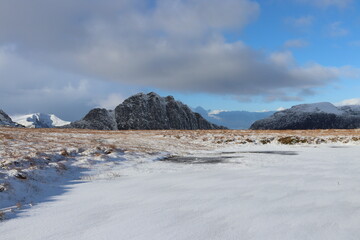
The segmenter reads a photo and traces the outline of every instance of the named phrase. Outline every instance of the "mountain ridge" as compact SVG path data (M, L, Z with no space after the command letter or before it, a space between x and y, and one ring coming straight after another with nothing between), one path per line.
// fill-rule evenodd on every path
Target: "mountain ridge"
M298 129L349 129L360 128L360 106L356 105L339 106L339 107L327 102L322 102L318 103L295 105L288 109L281 111L275 113L269 117L255 122L251 125L250 129L255 130L284 130L289 129L293 130Z

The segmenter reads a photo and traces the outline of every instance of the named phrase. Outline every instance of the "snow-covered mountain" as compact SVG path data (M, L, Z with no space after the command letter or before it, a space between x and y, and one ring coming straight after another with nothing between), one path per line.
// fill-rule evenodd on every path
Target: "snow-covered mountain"
M63 126L69 124L70 122L62 120L53 114L33 113L34 114L20 115L16 115L12 116L12 119L19 124L20 124L28 128L50 128Z
M198 107L193 110L199 113L207 120L215 124L224 126L230 129L248 129L251 125L251 124L260 119L263 119L275 113L274 111L262 112L237 111L216 111L206 110L202 107Z
M259 120L251 125L251 129L301 129L347 129L360 128L360 105L352 105L336 107L336 106L328 102L321 102L319 103L295 105L289 109L274 113L273 115L265 119Z
M19 127L24 127L14 122L4 111L0 109L0 126L4 126Z

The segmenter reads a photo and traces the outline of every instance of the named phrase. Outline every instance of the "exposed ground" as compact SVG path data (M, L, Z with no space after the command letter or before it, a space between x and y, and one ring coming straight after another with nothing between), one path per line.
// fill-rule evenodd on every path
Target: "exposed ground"
M360 129L350 130L291 130L281 131L261 130L257 131L245 130L201 130L195 131L173 130L139 131L105 131L62 129L32 129L10 128L0 128L1 154L1 158L6 159L30 156L39 153L57 153L63 149L115 148L113 147L129 151L135 151L156 152L160 151L175 152L180 152L204 149L212 149L234 144L246 144L250 143L257 144L310 144L333 143L345 144L350 143L360 143Z

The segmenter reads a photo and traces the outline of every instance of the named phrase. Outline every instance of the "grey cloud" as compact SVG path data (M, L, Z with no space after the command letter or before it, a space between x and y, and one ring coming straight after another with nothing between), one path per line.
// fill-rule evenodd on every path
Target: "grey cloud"
M36 78L29 73L20 80L15 80L26 89L40 89L44 85L51 89L60 88L68 83L63 79L51 79L52 74L65 73L87 79L100 79L109 81L103 86L112 86L116 83L145 87L153 87L175 91L229 94L243 99L259 96L282 100L298 95L301 91L324 85L338 78L340 70L315 64L300 67L289 52L269 54L252 49L240 41L232 43L227 42L223 37L223 31L240 31L260 13L260 7L256 2L248 0L178 0L174 1L162 0L155 1L125 0L120 1L110 0L103 1L73 0L54 1L40 0L29 1L25 0L13 1L5 0L0 2L0 45L14 46L13 52L21 57L21 61L12 60L13 66L23 67L22 61L29 62L55 69L55 73L47 72L48 81L44 76ZM87 99L95 102L105 98L91 96L88 92L82 96L82 100ZM9 81L3 80L9 92L13 90ZM77 86L76 80L71 80L73 85ZM96 91L94 87L87 91Z
M289 40L284 43L284 47L287 48L302 48L308 46L309 44L306 40L300 39L293 39Z
M165 45L152 49L145 49L140 46L130 52L123 49L114 52L122 52L121 56L108 55L111 49L118 49L123 46L107 46L107 50L85 51L84 69L91 69L94 75L105 76L110 79L130 82L142 85L150 84L158 88L173 89L184 91L207 92L222 94L245 95L271 95L280 91L284 94L290 90L300 90L323 85L337 78L337 73L329 68L314 64L304 67L293 65L287 65L294 60L289 58L289 53L279 53L275 59L269 58L265 55L249 48L240 42L230 44L219 41L207 45L178 48L171 45ZM103 59L99 63L97 59Z
M94 79L85 79L81 76L66 73L41 65L31 62L17 55L12 48L6 48L0 48L0 81L1 85L0 92L0 109L2 109L10 115L39 112L49 113L53 113L66 120L77 120L84 116L90 109L101 104L108 93L111 101L111 94L131 94L137 92L137 90L121 85L110 82L105 82Z

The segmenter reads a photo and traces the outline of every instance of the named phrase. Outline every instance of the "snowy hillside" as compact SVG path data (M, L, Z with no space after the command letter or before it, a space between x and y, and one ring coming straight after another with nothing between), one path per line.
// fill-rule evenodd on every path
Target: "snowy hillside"
M53 114L33 113L34 114L20 115L16 115L12 116L13 121L14 121L28 128L50 128L63 126L70 123L70 122L62 120Z

